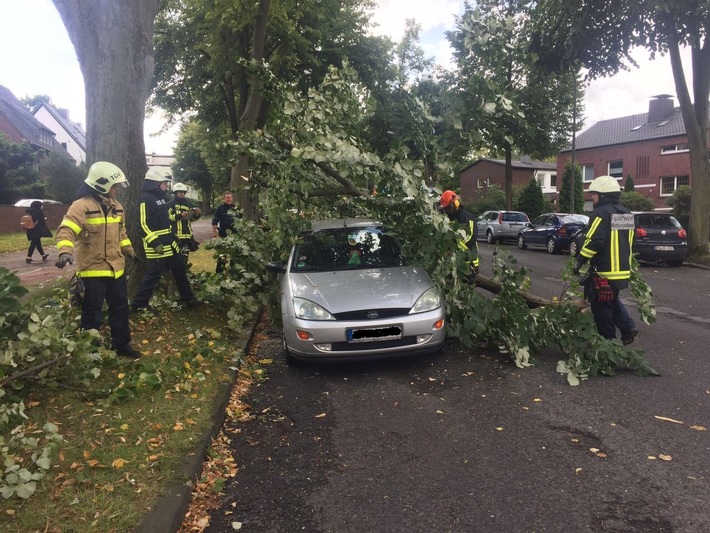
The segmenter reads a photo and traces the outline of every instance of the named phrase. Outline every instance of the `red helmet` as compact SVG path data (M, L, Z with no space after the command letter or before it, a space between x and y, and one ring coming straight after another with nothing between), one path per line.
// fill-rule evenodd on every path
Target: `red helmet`
M447 207L453 203L451 202L457 201L458 197L454 191L450 190L445 190L440 199L440 206L442 209Z

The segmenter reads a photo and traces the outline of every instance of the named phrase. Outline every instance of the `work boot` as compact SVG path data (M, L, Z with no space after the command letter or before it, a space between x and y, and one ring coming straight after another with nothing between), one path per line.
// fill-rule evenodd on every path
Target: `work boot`
M204 301L201 300L197 298L194 298L186 302L187 307L191 309L194 309L200 307L204 305Z
M621 340L623 344L624 345L628 345L634 342L636 335L637 337L638 331L636 330L632 330L628 332L623 334L622 333Z
M140 358L142 354L138 351L134 349L128 344L115 349L118 356L134 359Z

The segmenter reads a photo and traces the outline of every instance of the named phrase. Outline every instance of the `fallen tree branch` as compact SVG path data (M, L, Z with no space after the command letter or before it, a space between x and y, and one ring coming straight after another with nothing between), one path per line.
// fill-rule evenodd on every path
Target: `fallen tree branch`
M45 368L53 366L70 358L70 355L64 355L59 357L34 366L0 380L0 388L11 382L18 379L32 375L40 371Z
M589 306L584 300L564 301L556 301L548 300L525 291L518 291L519 295L524 299L528 307L532 309L552 305L558 305L565 303L577 308L581 311ZM478 274L475 282L476 286L494 294L498 294L502 289L502 285L491 278Z

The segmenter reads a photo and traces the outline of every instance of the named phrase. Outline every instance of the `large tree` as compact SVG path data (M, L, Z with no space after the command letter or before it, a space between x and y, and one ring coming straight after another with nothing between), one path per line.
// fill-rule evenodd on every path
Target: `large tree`
M141 243L137 231L137 201L147 168L145 156L144 133L145 104L149 93L154 67L153 44L153 25L161 0L53 0L74 46L84 79L86 99L87 143L87 165L102 160L109 161L119 166L126 174L131 186L128 190L126 204L129 235L134 244Z
M536 29L533 38L533 49L540 54L548 68L557 71L568 71L586 67L590 79L614 74L635 64L629 53L636 45L647 48L652 59L656 53L670 54L672 73L689 143L691 164L693 199L690 220L689 242L691 255L708 253L708 237L710 226L710 160L708 156L708 107L710 96L710 44L707 39L710 28L710 3L704 0L644 0L633 2L626 0L606 0L602 2L589 2L585 0L539 0L534 16ZM680 49L683 45L691 49L693 102L681 60Z
M506 160L505 189L508 210L512 208L512 155L516 152L542 158L554 154L566 143L571 126L574 91L577 80L573 74L551 72L538 68L537 56L529 51L529 26L532 2L528 0L481 0L473 7L467 4L465 12L458 21L456 30L448 33L457 63L457 89L463 105L463 125L466 130L480 132L482 140L491 151L502 154Z

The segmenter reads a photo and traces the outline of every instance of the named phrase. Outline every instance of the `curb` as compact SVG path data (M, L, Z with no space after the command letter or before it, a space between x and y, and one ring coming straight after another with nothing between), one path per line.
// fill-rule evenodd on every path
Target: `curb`
M187 481L169 487L166 494L158 499L156 503L140 522L134 531L138 533L176 533L182 524L190 503L194 483L200 476L208 448L212 440L219 432L223 426L226 415L226 409L238 371L232 371L232 380L226 384L221 392L221 399L213 421L212 427L208 429L193 453L187 456L185 463L177 473L179 478L187 478ZM248 336L243 346L243 353L246 354L255 334L256 329L262 317L261 311L253 322Z

